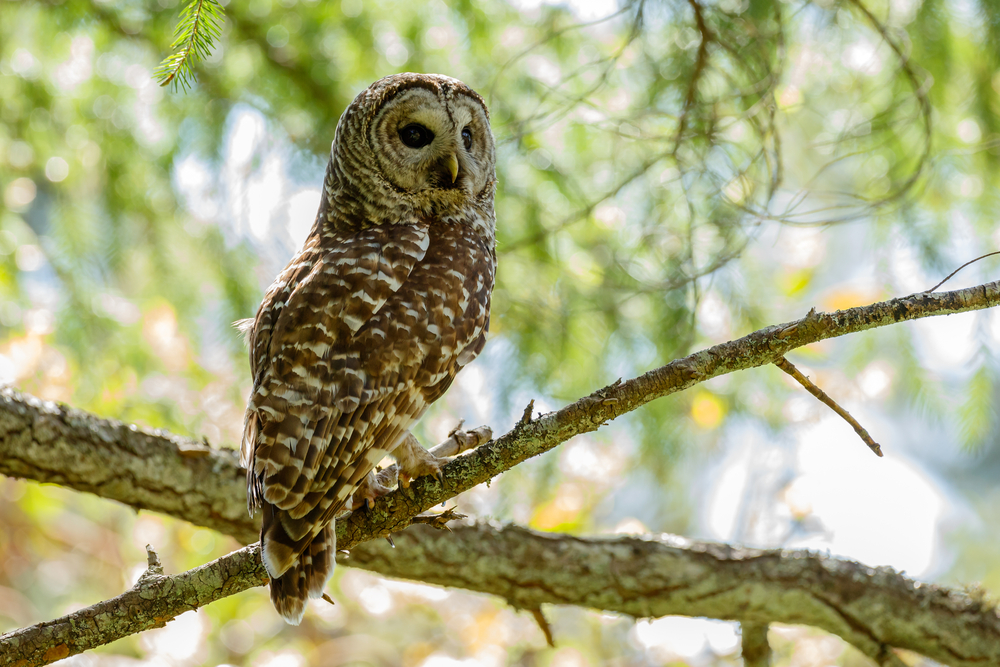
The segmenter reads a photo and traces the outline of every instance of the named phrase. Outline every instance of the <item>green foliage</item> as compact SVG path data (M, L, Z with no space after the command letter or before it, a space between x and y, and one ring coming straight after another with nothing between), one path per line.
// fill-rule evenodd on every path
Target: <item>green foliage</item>
M965 448L977 450L985 445L995 431L996 421L994 365L990 364L983 364L977 370L969 382L966 396L958 410L958 419L961 427Z
M0 377L44 398L235 448L250 382L245 350L230 322L250 315L315 212L296 205L318 190L337 119L353 97L380 76L399 71L439 71L462 79L486 96L498 145L498 279L487 351L422 422L417 432L425 442L442 438L459 418L505 432L532 398L543 411L707 346L818 309L833 310L928 288L964 261L996 248L999 212L995 7L983 1L976 26L948 2L817 3L758 0L627 2L596 22L577 15L580 5L518 9L502 2L400 3L388 0L192 2L176 27L176 0L151 4L66 1L59 3L0 3ZM755 431L765 434L751 462L785 461L785 469L750 479L741 498L765 497L786 529L767 544L824 534L823 522L786 500L798 472L780 450L828 413L775 369L729 376L671 398L524 466L459 501L460 510L551 530L595 533L637 529L714 534L703 516L731 454ZM420 664L438 652L500 662L580 664L608 659L669 662L677 657L636 642L629 621L572 611L558 613L559 650L543 649L532 621L487 600L415 591L347 570L338 578L337 607L312 614L297 635L279 625L260 590L206 610L197 651L177 664L261 664L293 654L318 664L335 652L382 664ZM814 346L792 359L849 409L882 415L868 428L892 456L926 456L954 488L996 466L994 355L957 358L924 323ZM0 480L0 632L115 593L144 556L138 535L149 535L173 570L203 562L233 546L221 536L52 489ZM970 531L957 562L995 583L996 536ZM985 259L944 287L994 278L998 262ZM34 564L71 573L64 587L35 585ZM107 651L143 656L167 650L135 637ZM83 520L93 533L74 552L59 531ZM753 535L760 511L741 505L739 535ZM984 324L977 345L995 344L993 329Z
M195 76L195 67L198 61L209 57L214 44L222 36L221 28L224 17L224 9L217 0L193 0L181 12L179 21L174 32L174 40L170 47L177 50L164 59L153 75L162 87L173 84L175 88L188 89Z

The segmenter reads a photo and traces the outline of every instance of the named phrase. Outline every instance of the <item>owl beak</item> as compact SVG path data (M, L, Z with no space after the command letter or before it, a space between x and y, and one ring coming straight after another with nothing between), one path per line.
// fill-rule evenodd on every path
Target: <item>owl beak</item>
M457 178L459 170L459 162L455 153L451 153L445 161L445 165L451 176L451 182L454 184Z

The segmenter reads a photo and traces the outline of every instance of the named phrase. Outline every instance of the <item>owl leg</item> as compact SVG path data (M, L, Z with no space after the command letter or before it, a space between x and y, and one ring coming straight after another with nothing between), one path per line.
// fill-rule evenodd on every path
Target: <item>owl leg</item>
M387 494L396 486L398 477L398 467L394 465L377 472L373 470L366 475L353 494L347 505L351 510L355 510L363 506L372 507L376 499Z
M487 426L478 427L467 432L460 429L461 424L450 433L448 438L428 451L419 442L408 430L394 448L389 452L397 463L378 472L372 470L364 479L355 491L347 505L352 511L364 506L371 507L376 499L389 493L398 484L407 489L411 480L421 476L430 475L441 478L441 469L451 457L482 445L492 438L492 430Z
M447 439L434 447L428 452L411 433L406 432L391 455L397 460L399 484L405 488L409 486L411 480L421 476L430 475L441 478L441 468L448 462L448 458L477 447L490 440L493 431L487 426L482 426L467 432L462 430L460 424L449 435Z

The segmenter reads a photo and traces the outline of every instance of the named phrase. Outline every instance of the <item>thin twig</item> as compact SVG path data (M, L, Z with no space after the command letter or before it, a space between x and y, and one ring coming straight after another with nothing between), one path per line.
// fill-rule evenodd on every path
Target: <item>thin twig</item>
M525 408L522 415L522 416L518 423L520 425L525 425L531 423L534 406L534 400L532 398L529 403Z
M143 576L150 575L163 575L163 568L157 553L151 545L147 544L145 548L147 553L147 569L143 574Z
M916 168L908 178L896 191L876 201L872 205L887 204L904 196L920 177L928 165L931 152L933 135L932 124L932 106L928 96L928 92L933 78L925 74L922 78L918 75L912 63L902 47L889 33L888 26L877 19L862 0L849 0L865 17L899 59L900 68L913 89L924 121L924 139L921 153Z
M798 381L802 386L819 400L825 404L850 424L859 436L877 456L882 457L883 453L879 444L873 440L866 430L861 426L859 422L822 390L812 382L784 357L780 357L775 365Z
M995 251L981 256L967 262L959 267L945 278L933 287L925 291L924 293L931 293L935 291L954 276L961 270L967 266L990 256L1000 254L1000 251Z
M741 641L744 667L769 667L771 663L771 649L768 642L768 623L760 623L748 621L740 622L742 636Z
M529 610L545 637L548 646L555 648L554 638L551 627L547 620L542 612L540 606Z
M929 317L984 309L1000 305L1000 281L949 292L913 295L831 313L811 312L802 319L769 327L696 353L600 391L518 426L499 438L446 464L444 482L423 478L378 500L373 509L354 513L337 522L337 543L342 548L353 548L361 542L401 531L420 513L576 436L597 430L601 425L652 401L728 373L768 365L792 349L834 337ZM257 529L245 515L238 499L246 486L234 456L183 457L177 454L176 439L30 397L0 387L0 473L92 492L142 508L164 512L253 540ZM179 613L267 581L267 574L259 559L259 543L185 574L143 580L144 591L132 589L121 599L98 604L112 616L91 613L74 627L65 618L0 635L0 665L11 665L31 654L25 665L45 664L44 654L67 656L142 630L115 621L114 628L79 630L93 619L121 619L147 628L162 624ZM441 568L444 557L433 558L433 568L415 573L413 559L394 558L384 571L422 581L495 593L528 609L543 603L576 604L642 616L688 613L707 616L718 612L718 607L697 607L706 596L691 596L684 586L678 607L650 607L651 594L642 590L615 605L606 594L634 578L624 575L621 549L616 546L604 565L595 570L593 554L563 562L549 576L509 585L524 562L543 561L542 555L520 556L503 576L474 580L456 577L457 568ZM899 590L915 613L934 601L912 601L905 596L932 595L946 606L927 631L900 634L890 623L857 629L858 609L871 609L870 601L851 610L805 617L796 609L770 615L775 621L815 624L843 637L870 656L884 654L884 645L912 648L956 667L1000 664L1000 616L950 591L937 593L904 580ZM822 569L821 587L812 593L822 604L853 605L835 598L842 585L824 579L844 571L853 582L886 574L857 565L849 572L842 566ZM164 481L179 469L206 483L192 485L181 508L163 500ZM594 598L582 595L578 589L597 571L615 572L614 581L599 581ZM573 593L553 595L536 581L556 581L562 576L572 582ZM688 572L691 568L650 567L644 558L634 570L659 576L660 571ZM961 636L963 656L971 655L969 636L977 636L976 657L965 659L947 641ZM498 554L495 540L480 537L465 550L489 545L491 559ZM206 485L228 490L222 498L206 504ZM574 576L567 568L576 561L587 565L587 575ZM698 557L730 551L732 547L699 548ZM124 469L129 471L130 485L100 483L107 479L120 479ZM489 558L463 555L481 571ZM660 593L679 589L657 580L651 588ZM788 567L780 566L776 575L781 582L789 583ZM957 603L973 620L957 617L952 605ZM647 536L628 547L634 553L651 539ZM708 574L699 572L692 587L703 585ZM737 578L743 582L758 580L742 571ZM772 559L754 557L753 562L766 566ZM557 537L543 535L531 538L546 542ZM941 630L956 622L962 631ZM544 599L515 596L546 594ZM155 592L147 589L155 583L163 584ZM725 617L741 621L736 611ZM575 536L569 545L585 543ZM378 569L371 560L362 567Z
M690 79L684 103L679 119L674 144L673 155L678 153L688 121L689 114L696 101L698 84L707 64L709 44L713 41L713 37L704 19L702 8L696 0L687 0L693 10L697 27L701 38L697 53L693 72Z
M443 512L436 514L418 514L412 518L412 523L426 524L440 530L450 530L447 524L451 521L464 519L468 516L457 512L452 507Z

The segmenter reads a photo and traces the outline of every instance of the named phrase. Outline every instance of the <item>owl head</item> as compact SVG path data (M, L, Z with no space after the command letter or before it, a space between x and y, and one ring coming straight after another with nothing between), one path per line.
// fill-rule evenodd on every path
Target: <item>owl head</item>
M389 223L407 223L419 219L444 219L479 213L493 219L493 196L495 188L495 147L485 101L463 82L443 75L406 73L383 78L358 95L341 117L334 140L327 174L325 202L320 212L334 225L365 226Z

